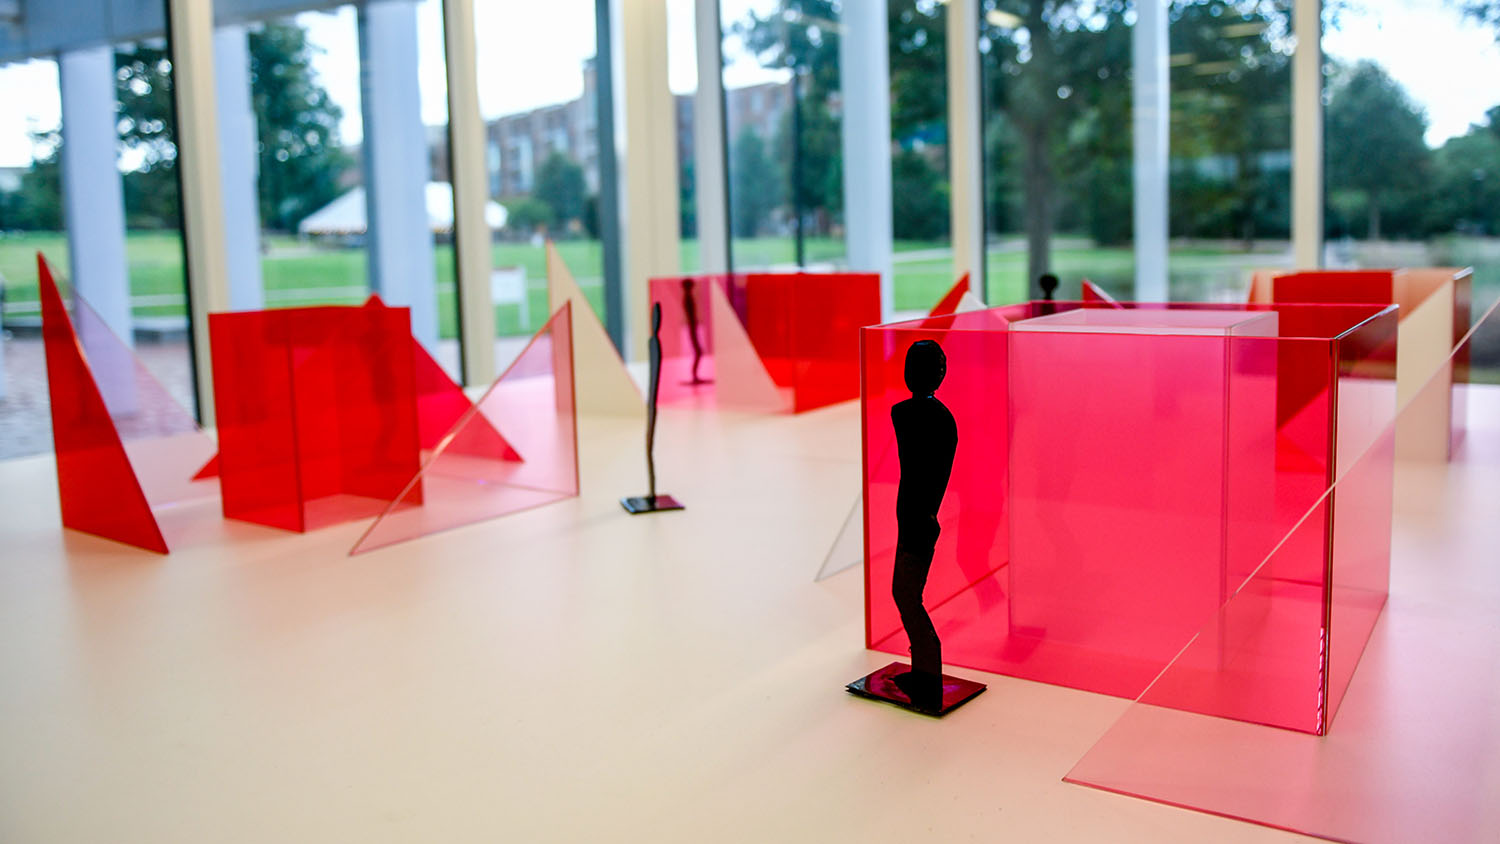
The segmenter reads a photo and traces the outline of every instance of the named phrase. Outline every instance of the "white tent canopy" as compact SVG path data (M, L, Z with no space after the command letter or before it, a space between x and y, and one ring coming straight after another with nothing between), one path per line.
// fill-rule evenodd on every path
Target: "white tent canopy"
M306 235L341 235L364 234L367 228L367 203L363 187L355 187L305 218L298 225L298 233ZM452 231L454 218L452 186L444 182L428 182L425 187L425 200L429 229L434 233L448 233ZM486 202L485 221L493 231L505 227L508 216L505 208L492 200Z

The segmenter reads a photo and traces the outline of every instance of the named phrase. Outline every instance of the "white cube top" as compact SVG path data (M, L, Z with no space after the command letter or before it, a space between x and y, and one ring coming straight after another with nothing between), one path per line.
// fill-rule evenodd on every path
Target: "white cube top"
M1276 336L1277 314L1269 311L1261 312L1222 310L1082 308L1017 321L1009 325L1011 331L1167 335L1227 335Z

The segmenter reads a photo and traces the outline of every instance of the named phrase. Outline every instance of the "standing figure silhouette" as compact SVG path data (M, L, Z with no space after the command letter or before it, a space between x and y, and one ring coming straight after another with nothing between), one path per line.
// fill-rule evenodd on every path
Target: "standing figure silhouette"
M652 305L652 334L648 345L650 366L647 413L646 450L646 462L648 474L648 495L621 499L622 508L633 515L652 512L685 509L672 495L658 495L656 489L656 478L654 464L654 450L658 397L662 356L660 333L662 317L661 303L657 302Z
M699 336L699 321L694 291L696 284L694 279L686 278L681 281L684 314L689 334L689 339L693 354L690 379L687 383L691 385L697 385L710 383L700 377L699 370L703 355L703 350Z
M912 671L895 676L892 681L918 706L941 707L942 695L941 642L922 600L940 529L938 514L949 481L957 445L957 427L952 413L934 394L946 375L946 357L940 345L933 340L920 340L907 349L904 377L912 397L893 406L890 414L897 442L900 472L896 509L898 532L891 591L911 646Z

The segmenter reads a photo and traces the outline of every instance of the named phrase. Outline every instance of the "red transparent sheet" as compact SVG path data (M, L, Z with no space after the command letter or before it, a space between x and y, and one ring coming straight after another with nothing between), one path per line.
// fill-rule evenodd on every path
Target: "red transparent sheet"
M661 378L658 390L659 404L685 402L767 413L783 412L791 406L790 390L782 390L771 379L744 329L743 316L737 312L729 297L735 287L727 275L651 279L650 287L651 302L662 306L662 323L659 336L662 348Z
M1080 310L1081 303L1035 303L867 329L864 334L867 644L901 655L908 646L888 590L895 542L894 502L898 476L889 421L890 406L906 396L900 366L905 349L917 339L936 339L948 354L948 378L938 393L960 422L959 450L940 520L944 526L925 597L949 663L1124 696L1138 695L1224 597L1328 487L1333 475L1337 424L1349 413L1350 436L1368 438L1362 416L1378 403L1373 391L1361 402L1338 402L1338 384L1370 369L1368 356L1394 338L1394 310L1367 306L1122 306L1123 311L1173 311L1172 320L1244 322L1244 326L1212 335L1036 332L1013 330L1015 321ZM1323 589L1324 545L1309 545L1290 555L1278 577L1315 593ZM1286 393L1277 376L1285 366L1321 375L1318 391L1309 394L1302 382L1287 424L1276 424ZM1113 319L1121 311L1093 309L1089 320ZM1321 612L1293 619L1316 630Z
M416 338L412 336L411 343L417 408L419 444L424 451L436 448L445 435L470 413L474 405L458 384L454 382ZM505 459L518 460L522 459L500 432L481 417L466 436L467 447L482 454L501 454ZM372 295L366 303L366 307L386 307L380 297Z
M800 412L859 397L859 328L880 322L880 275L868 273L798 273L794 274L747 274L744 279L748 334L773 380L780 386L793 388L793 412Z
M1472 270L1453 268L1412 268L1393 270L1328 270L1264 274L1250 296L1279 302L1393 304L1399 305L1401 360L1392 353L1392 364L1396 366L1403 404L1420 389L1440 362L1447 360L1469 327ZM1461 433L1454 423L1463 413L1454 411L1460 395L1433 390L1423 404L1407 413L1397 440L1401 450L1425 454L1447 453Z
M473 405L459 385L451 379L414 336L411 341L417 409L419 445L424 450L435 448L448 431L469 412ZM486 454L502 454L506 459L521 460L520 456L498 431L486 424L479 424L468 438L468 447ZM194 480L218 476L218 460L216 455L194 475ZM366 307L386 307L377 295L366 301Z
M164 554L169 551L84 353L83 348L44 258L38 253L39 291L42 309L45 352L62 524L67 527Z
M303 531L380 513L405 487L420 464L411 336L407 308L320 307L212 314L210 320L216 415L220 441L219 466L224 516L286 529Z
M958 305L964 294L969 290L970 282L970 274L966 272L958 280L930 311L928 316L932 317L948 315L956 312Z
M651 280L651 302L662 304L663 363L659 402L712 400L723 406L776 412L787 409L799 412L858 397L858 328L880 321L878 274L806 273L664 278ZM695 322L698 347L694 350Z
M1500 639L1493 622L1500 613L1500 570L1492 562L1500 531L1492 515L1500 453L1500 384L1459 384L1469 401L1468 436L1449 464L1440 457L1397 459L1392 545L1389 601L1362 655L1344 630L1379 599L1369 584L1341 577L1340 566L1369 550L1370 535L1381 526L1334 522L1334 574L1328 636L1330 695L1325 736L1311 736L1182 710L1183 695L1224 700L1254 689L1249 677L1236 677L1225 655L1252 666L1267 659L1256 647L1276 619L1270 570L1303 533L1315 534L1341 497L1368 494L1373 481L1386 477L1399 425L1424 396L1410 400L1275 551L1199 631L1167 668L1066 776L1067 781L1326 838L1353 841L1491 841L1500 839L1500 810L1492 796L1500 769L1500 730L1492 714L1500 707ZM1454 352L1451 361L1484 349L1500 349L1500 326L1490 314ZM1440 369L1419 392L1441 396L1451 389Z
M357 554L433 533L498 517L576 496L579 490L571 313L571 303L565 303L529 342L525 349L425 459L420 470L349 552ZM525 460L507 459L476 444L490 442L485 431L493 427L505 429Z
M1119 302L1097 285L1085 278L1081 283L1081 299L1086 307L1105 307L1120 308Z

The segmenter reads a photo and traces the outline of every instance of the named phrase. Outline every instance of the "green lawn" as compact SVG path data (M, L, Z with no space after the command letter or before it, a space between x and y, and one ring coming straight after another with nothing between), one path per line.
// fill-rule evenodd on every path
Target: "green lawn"
M359 303L366 297L366 251L316 245L285 236L270 236L261 264L267 302L271 305ZM184 288L180 239L176 233L131 232L126 245L133 297L177 297L177 301L136 305L136 315L181 315ZM1174 248L1171 255L1170 297L1180 300L1233 297L1242 288L1249 269L1267 264L1266 257L1201 246ZM895 309L904 311L930 308L954 283L951 254L944 243L902 241L895 243ZM1062 237L1053 252L1053 271L1065 280L1062 296L1076 296L1076 278L1089 278L1121 298L1130 296L1135 260L1129 247L1096 248ZM66 240L59 232L0 235L0 270L8 303L36 302L35 252L40 250L65 277L69 274ZM1475 238L1450 238L1413 246L1412 261L1476 266L1475 305L1486 305L1500 295L1500 242ZM491 248L495 267L525 267L531 325L522 325L518 305L496 305L496 329L501 336L529 333L546 317L545 250L528 244L498 243ZM1026 258L1023 246L1012 245L1004 249L992 247L987 256L989 302L1018 302L1026 297ZM602 249L597 241L563 241L557 247L597 312L603 312ZM794 262L794 244L790 237L734 239L734 255L737 266L785 265ZM435 253L440 330L443 337L457 336L452 246L439 244ZM805 249L809 262L824 263L843 257L845 249L842 239L808 238ZM686 272L698 267L697 241L683 241L681 259Z

